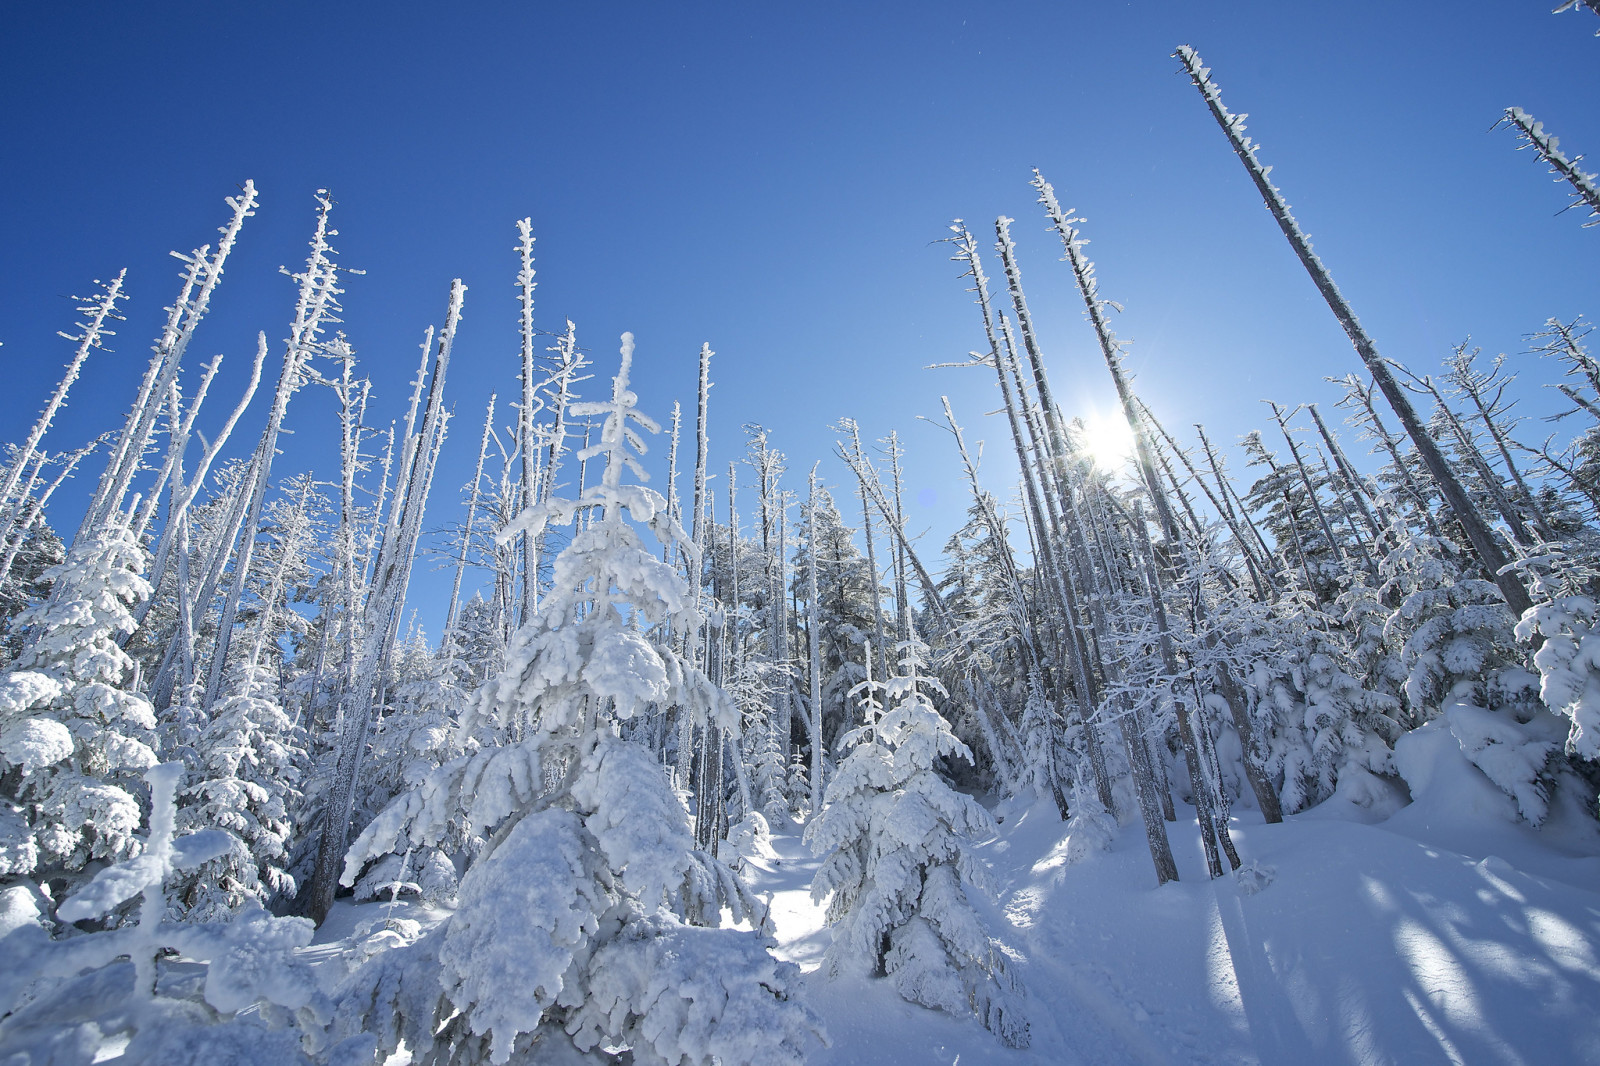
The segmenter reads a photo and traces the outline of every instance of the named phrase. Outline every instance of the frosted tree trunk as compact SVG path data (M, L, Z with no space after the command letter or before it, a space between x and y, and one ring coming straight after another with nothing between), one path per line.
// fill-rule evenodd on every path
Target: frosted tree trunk
M42 516L44 509L55 492L72 474L81 460L93 452L101 442L97 440L65 457L57 477L41 492L35 493L31 485L28 492L29 506L7 531L10 539L5 542L4 555L0 559L0 584L4 583L9 576L17 555L26 541L30 531ZM45 453L35 452L42 458Z
M1201 763L1201 753L1188 709L1173 691L1172 697L1187 764L1210 877L1220 877L1223 871L1218 853L1219 844L1227 853L1234 869L1240 865L1232 844L1228 825L1217 820L1217 805L1210 778ZM1140 516L1136 509L1134 525L1140 538L1147 586L1159 636L1164 665L1171 683L1176 685L1180 672L1173 646L1154 557Z
M1349 571L1349 561L1340 543L1334 534L1314 484L1307 470L1296 443L1286 424L1287 416L1284 409L1273 401L1262 401L1268 404L1287 444L1301 484L1307 495L1308 501L1329 546L1345 569ZM1293 521L1294 517L1291 511L1288 520Z
M479 499L479 491L493 423L496 395L492 393L487 406L479 451L469 497L468 511L462 535L461 549L458 556L445 626L445 639L450 641L459 606L460 590L469 553Z
M977 468L967 449L961 428L955 419L948 397L941 397L949 429L955 439L972 494L989 534L997 549L1013 601L1013 611L1018 627L1019 656L1029 676L1039 674L1037 641L1022 580L998 515L994 511L990 497L982 491L978 481ZM1057 775L1056 754L1059 738L1053 726L1046 731L1046 781L1063 822L1069 817L1070 811ZM1058 603L1057 616L1065 614Z
M1141 400L1140 409L1144 416L1166 443L1168 449L1178 457L1193 483L1197 484L1216 513L1223 519L1238 550L1254 587L1258 602L1266 603L1270 599L1261 565L1249 540L1244 536L1223 488L1219 489L1221 496L1215 493L1187 454Z
M896 526L895 581L897 640L903 642L910 639L910 607L907 596L906 565L903 548L904 538L902 534L904 527L903 492L900 461L903 451L899 445L897 431L891 431L886 443L891 470L891 482L893 489L894 521Z
M1244 136L1243 117L1228 113L1198 54L1186 44L1176 52L1235 152L1245 166L1269 210L1400 421L1486 571L1497 584L1513 613L1521 617L1532 605L1529 594L1515 573L1506 568L1509 560L1413 408L1408 397L1318 257L1256 155L1259 147Z
M681 506L677 490L678 465L677 460L681 429L681 404L674 400L670 421L668 453L668 470L666 499L667 513L681 525ZM669 564L673 563L674 546L665 544L662 547L662 561ZM681 635L687 640L690 635ZM678 555L683 555L680 549Z
M823 771L822 706L822 668L820 655L818 570L817 489L816 465L809 475L808 526L807 532L808 552L808 607L807 618L810 689L810 728L812 743L810 785L810 809L812 818L822 810Z
M1519 545L1530 546L1535 542L1520 514L1505 493L1504 484L1485 459L1472 435L1461 422L1428 376L1417 379L1435 402L1439 412L1452 431L1462 458L1471 466Z
M1038 500L1043 500L1043 510L1035 515L1039 527L1036 540L1056 595L1061 625L1080 692L1080 714L1098 798L1107 811L1115 815L1116 808L1099 732L1092 719L1103 701L1095 670L1104 675L1106 668L1080 630L1082 591L1092 597L1092 584L1084 581L1075 589L1071 566L1084 564L1086 554L1064 467L1052 459L1051 446L1034 405L1028 402L1026 388L1009 321L1002 310L998 315L1004 348L994 347L1002 392L1008 402L1014 387L1019 418L1027 425L1038 489L1033 505L1038 512ZM1019 428L1012 426L1020 461L1026 466L1028 449L1021 445ZM981 266L973 246L971 258L981 279Z
M872 527L871 508L864 470L868 465L861 445L858 428L854 420L847 420L839 424L851 434L854 460L851 465L857 474L863 510L863 529L869 571L871 602L874 624L874 634L877 648L886 647L880 591L879 571L876 565L875 540ZM883 680L887 680L886 672Z
M258 389L267 352L267 341L264 333L258 333L257 348L250 379L243 394L225 422L204 450L193 474L186 484L174 483L166 521L153 556L150 581L152 588L158 588L165 575L173 548L173 534L178 519L185 514L204 485L215 459L230 438L231 434ZM141 623L153 605L153 598L142 603L135 612L136 621ZM176 452L176 462L181 465L183 450Z
M518 420L521 464L520 501L522 510L534 506L538 480L534 419L537 406L535 371L534 293L536 288L533 249L535 239L531 231L531 216L518 221L520 268L517 280L520 310L521 370L521 403L518 410ZM525 531L520 538L524 564L518 614L521 625L528 621L536 604L537 560L532 537Z
M1545 131L1542 123L1519 107L1507 108L1502 121L1517 129L1525 147L1531 147L1549 166L1558 179L1566 181L1574 189L1574 199L1570 207L1585 204L1591 212L1586 227L1600 223L1600 185L1596 184L1597 176L1583 171L1576 165L1581 156L1570 159L1559 149L1559 139Z
M123 316L116 313L116 301L126 298L122 291L126 273L125 268L111 282L103 283L103 293L76 309L87 319L76 325L80 331L77 335L60 334L64 339L77 342L77 346L58 383L24 442L18 449L0 477L0 507L14 507L15 511L22 511L21 497L13 499L23 471L33 460L39 446L91 352L103 346L103 338L116 335L106 325L107 320L121 320Z
M553 350L557 352L559 363L551 379L555 389L552 397L553 419L548 436L548 452L541 478L540 499L552 498L556 485L556 477L561 465L567 433L567 411L573 399L573 387L578 379L578 371L586 364L576 344L574 323L568 318L565 332ZM534 539L532 557L528 564L535 574L533 606L537 608L539 591L537 578L542 565L546 532L542 528Z
M232 586L224 602L203 703L209 709L218 697L237 615L260 523L278 438L289 401L304 381L303 367L316 349L325 321L339 310L338 270L331 258L333 250L327 242L332 202L324 192L318 192L319 212L305 272L295 276L299 284L299 296L273 406L256 451L256 460L243 533L235 562Z
M259 459L259 454L253 454L226 515L219 527L219 533L206 558L198 591L192 602L195 617L203 617L216 592L228 559L231 555L250 497L245 488L252 483ZM168 706L175 688L173 672L177 664L178 647L175 641L169 641L162 663L151 686L151 700L158 712Z
M415 461L402 464L406 476L396 481L397 519L378 551L363 620L364 638L353 688L345 694L347 707L339 740L333 784L325 812L309 894L308 914L319 924L325 919L334 899L344 853L360 765L375 708L379 677L405 597L431 479L433 462L444 431L443 391L466 289L458 278L452 284L445 326L440 335L421 429L406 448Z
M1384 526L1380 524L1370 508L1365 484L1355 471L1337 440L1324 423L1316 404L1308 404L1307 408L1311 415L1320 435L1327 446L1347 492L1358 508L1374 544L1380 544L1385 540Z
M175 380L188 345L208 309L210 299L223 274L223 268L246 218L253 216L257 201L253 182L246 181L239 196L226 198L225 202L233 211L230 221L221 230L216 252L207 260L208 247L203 246L188 257L179 257L188 263L180 296L169 310L169 319L155 350L133 411L111 456L106 471L80 528L80 533L101 528L120 507L140 467L157 415L165 402L171 382ZM319 222L319 238L326 228Z
M1497 359L1489 373L1481 374L1474 370L1472 363L1477 352L1468 353L1464 344L1455 351L1448 377L1462 395L1468 398L1506 467L1507 474L1520 496L1541 536L1548 542L1559 539L1537 499L1512 457L1508 436L1496 419L1515 404L1502 405L1504 392L1513 379L1500 377L1504 356Z
M1276 578L1278 568L1275 562L1276 556L1260 531L1244 502L1223 469L1222 464L1202 425L1197 423L1195 427L1209 466L1217 483L1224 504L1228 507L1230 516L1236 516L1240 526L1250 531L1254 543L1259 550L1261 563L1265 573L1271 578Z
M1374 435L1385 448L1407 493L1416 505L1430 534L1436 538L1442 535L1425 494L1399 452L1397 439L1388 433L1373 401L1373 393L1377 387L1375 382L1364 385L1352 374L1340 380L1347 390L1346 395L1338 404L1342 406L1354 400L1364 413Z

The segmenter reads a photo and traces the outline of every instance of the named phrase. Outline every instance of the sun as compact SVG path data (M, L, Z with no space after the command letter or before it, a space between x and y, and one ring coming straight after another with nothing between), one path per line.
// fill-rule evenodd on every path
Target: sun
M1108 471L1119 471L1133 455L1135 450L1135 438L1121 412L1111 415L1103 415L1096 411L1075 419L1075 425L1081 444L1098 467Z

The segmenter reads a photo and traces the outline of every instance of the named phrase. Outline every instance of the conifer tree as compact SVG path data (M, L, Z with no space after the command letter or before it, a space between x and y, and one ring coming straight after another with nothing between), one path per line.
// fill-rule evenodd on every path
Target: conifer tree
M461 881L458 910L429 937L367 965L347 995L360 1025L383 1024L388 1052L404 1038L416 1062L461 1064L582 1054L601 1062L597 1048L625 1045L636 1063L798 1064L817 1019L791 998L797 970L768 956L759 933L711 928L725 905L744 918L754 902L725 866L694 848L687 817L650 749L617 735L619 726L657 705L681 707L701 721L737 729L732 702L666 640L647 640L650 631L694 632L699 620L679 573L646 549L628 518L692 552L692 543L654 490L622 481L627 470L643 480L637 427L656 432L628 387L634 340L626 333L610 401L573 405L573 414L603 416L600 439L579 456L605 458L604 474L576 500L546 498L499 534L504 540L595 511L555 562L553 587L512 643L506 669L479 691L463 729L470 733L484 722L512 740L447 764L381 814L349 850L345 884L371 859L439 842L458 816L489 841Z
M830 974L862 972L893 979L896 990L909 1001L956 1014L973 1013L1009 1047L1028 1047L1028 1023L1018 1001L1020 989L1006 969L1000 946L987 935L969 899L969 891L988 888L987 872L970 848L976 838L995 833L994 821L974 800L953 790L939 775L938 760L949 757L971 760L971 751L954 736L930 696L945 695L942 685L924 673L926 646L914 639L900 645L900 670L886 682L865 680L852 691L861 697L866 721L842 740L851 749L828 785L826 809L808 825L803 839L822 860L811 889L815 902L828 901L827 917L834 936L823 958Z
M46 573L54 588L50 599L27 608L19 619L29 630L29 643L10 672L0 679L0 858L5 875L73 882L92 860L121 860L135 854L140 821L139 776L157 762L153 749L155 720L151 703L135 690L135 665L116 640L134 627L129 608L150 593L141 574L147 559L123 520L78 538L64 562Z

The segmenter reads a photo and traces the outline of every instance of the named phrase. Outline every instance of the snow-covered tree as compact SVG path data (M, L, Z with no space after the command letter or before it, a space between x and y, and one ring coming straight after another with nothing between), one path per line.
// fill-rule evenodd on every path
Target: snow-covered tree
M19 621L29 627L29 642L12 671L0 679L0 876L72 880L93 860L120 860L136 853L141 816L139 775L157 762L153 747L155 720L150 703L134 690L134 664L116 640L134 627L129 608L150 591L141 575L146 556L122 521L101 531L79 537L64 562L47 573L54 586L50 598L23 611Z
M379 1027L387 1051L405 1040L416 1063L500 1063L590 1056L586 1061L613 1061L604 1048L624 1046L637 1064L797 1064L819 1021L793 997L798 970L769 956L760 932L713 928L726 905L737 918L753 916L750 897L725 866L694 848L687 815L651 750L619 736L619 726L655 705L681 708L699 721L737 730L737 712L727 696L673 650L678 641L648 636L695 632L699 618L679 572L646 549L629 518L692 553L692 544L655 491L622 481L625 470L644 477L634 453L644 449L634 425L655 432L628 388L633 342L627 333L610 401L572 405L574 416L602 416L601 438L579 457L605 457L604 475L576 501L546 498L500 532L507 539L594 512L553 564L553 586L512 642L505 670L481 688L461 728L518 738L453 761L387 808L350 848L345 884L372 858L438 843L459 816L489 840L461 881L458 910L440 928L411 947L381 956L355 975L346 996L346 1024Z
M807 826L804 838L815 854L825 856L811 887L814 901L828 900L827 918L834 934L824 960L831 974L863 972L891 978L898 992L911 1002L957 1014L973 1013L1008 1046L1027 1047L1029 1026L1018 1002L1020 989L1006 968L1002 946L988 936L967 894L987 887L986 869L970 848L974 839L997 831L990 815L972 799L953 790L939 774L940 758L972 759L970 751L953 733L930 699L930 692L943 695L942 685L924 674L925 646L915 639L900 644L900 671L886 683L868 680L856 686L867 721L842 739L851 750L829 783L824 811ZM879 693L892 704L882 710Z
M65 548L53 529L41 521L24 533L19 530L15 535L22 537L11 568L0 584L0 666L7 666L17 658L26 642L26 629L12 622L24 609L48 596L50 585L44 574L65 560Z
M1516 620L1492 583L1464 572L1445 544L1408 531L1382 564L1388 587L1400 602L1385 627L1390 639L1401 647L1400 660L1406 671L1404 693L1413 718L1421 723L1444 716L1469 760L1514 800L1521 815L1536 826L1546 817L1549 798L1548 758L1560 745L1538 696L1539 678L1529 670L1515 633Z
M291 813L298 798L307 760L304 737L278 702L276 677L268 667L242 663L231 689L217 705L195 744L196 764L185 792L179 822L184 829L219 828L230 833L230 851L186 873L175 890L175 901L183 915L199 921L221 920L253 899L263 905L295 896L296 881L288 872L292 832Z

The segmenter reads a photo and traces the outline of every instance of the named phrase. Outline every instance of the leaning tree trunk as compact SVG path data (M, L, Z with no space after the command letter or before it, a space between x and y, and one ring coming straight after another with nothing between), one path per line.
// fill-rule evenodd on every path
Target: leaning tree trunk
M24 469L31 463L40 443L51 425L71 386L75 383L90 352L103 346L102 338L115 335L106 325L107 319L122 319L116 312L116 301L126 298L122 291L126 273L125 268L110 283L104 283L102 295L76 309L88 319L78 325L81 333L65 339L78 341L78 345L55 389L23 444L17 449L12 462L0 476L0 507L16 504L16 510L21 511L21 498L12 499Z
M1256 156L1259 146L1244 136L1243 118L1227 111L1198 54L1186 44L1176 51L1211 112L1245 166L1271 214L1401 422L1486 571L1498 585L1509 607L1519 617L1533 606L1527 590L1515 573L1506 568L1509 560L1424 425L1401 386L1312 248L1309 240L1290 213L1289 208Z
M1507 108L1502 121L1516 128L1525 143L1524 147L1532 147L1558 177L1568 182L1574 190L1574 200L1570 206L1587 205L1590 210L1590 220L1584 224L1589 227L1600 221L1600 185L1596 185L1596 175L1584 172L1576 165L1578 157L1570 159L1559 150L1559 139L1546 133L1541 123L1519 107ZM1600 0L1584 0L1592 7Z

